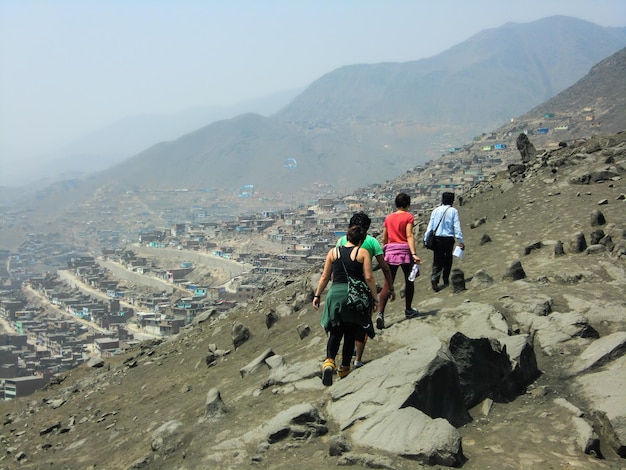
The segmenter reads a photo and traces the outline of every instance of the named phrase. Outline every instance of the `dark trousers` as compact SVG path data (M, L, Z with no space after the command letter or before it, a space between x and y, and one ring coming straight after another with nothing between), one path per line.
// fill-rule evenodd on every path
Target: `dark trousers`
M444 284L449 284L449 281L452 264L452 254L455 240L454 237L435 237L435 243L433 253L434 253L431 278L431 282L438 283L441 277L442 277Z
M354 324L341 324L336 326L332 326L329 331L329 336L327 344L327 358L335 359L336 356L339 350L342 338L343 338L342 360L342 366L350 367L350 363L354 352L356 338L358 330L362 329L361 326Z

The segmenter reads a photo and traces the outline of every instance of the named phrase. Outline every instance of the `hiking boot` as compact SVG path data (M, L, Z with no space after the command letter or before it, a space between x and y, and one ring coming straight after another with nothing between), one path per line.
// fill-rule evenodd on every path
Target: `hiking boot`
M350 372L350 368L349 366L345 366L341 365L337 370L337 374L339 378L345 378Z
M438 282L432 281L431 282L431 286L434 291L437 292L439 291Z
M333 359L327 358L324 362L322 366L322 381L323 385L328 386L332 385L333 381L333 376L335 372L335 362Z
M384 318L384 314L381 312L380 311L377 315L376 320L376 327L381 330L385 328Z
M405 317L408 319L414 318L418 316L419 314L418 310L412 308L410 309L406 309L405 312Z

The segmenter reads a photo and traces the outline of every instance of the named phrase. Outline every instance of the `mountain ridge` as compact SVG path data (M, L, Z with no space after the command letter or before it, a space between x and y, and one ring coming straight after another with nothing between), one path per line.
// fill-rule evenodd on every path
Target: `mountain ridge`
M26 179L31 182L37 178L43 178L36 183L43 186L54 180L78 177L104 170L162 142L174 141L181 136L203 127L208 123L231 118L246 112L254 111L260 114L270 115L303 90L298 89L281 92L229 106L217 106L189 108L173 114L141 114L124 117L106 126L83 135L59 149L37 158L37 165L31 165L29 175L24 175L20 167L25 163L21 161L9 162L16 167L3 174L1 184L10 184L14 188Z
M605 28L579 19L557 16L530 23L511 23L478 33L467 40L433 57L402 63L361 64L341 67L320 77L288 104L267 119L268 132L274 138L292 143L288 148L273 143L271 138L258 140L258 156L237 153L236 142L224 141L224 146L231 148L234 159L249 160L253 157L264 160L255 169L230 182L231 175L218 170L223 156L230 153L227 148L219 148L219 143L229 136L241 138L236 129L229 134L218 133L206 139L198 139L198 131L210 133L215 129L209 125L173 140L185 148L184 152L171 145L168 155L152 146L116 165L116 171L90 175L87 187L104 183L113 173L125 185L139 183L152 187L165 184L166 174L176 174L182 186L199 185L200 175L220 174L211 183L236 187L242 180L264 190L275 189L286 183L280 179L273 180L270 168L278 169L285 158L295 158L302 165L309 165L309 172L292 172L285 191L292 193L317 181L351 189L380 177L394 177L405 168L438 156L448 133L463 141L528 110L582 77L593 64L626 45L626 28ZM361 165L363 174L355 175L354 182L334 180L332 172L326 174L316 168L340 157L348 165L367 161L370 165ZM192 150L194 138L197 143L190 158L201 164L185 174L179 168ZM276 120L285 124L280 133L272 124ZM151 163L141 169L136 159ZM216 140L210 147L202 147L211 138ZM45 168L46 174L54 174L54 168ZM342 143L341 152L333 151ZM229 121L235 127L240 120Z
M461 270L464 289L431 291L428 275L432 254L418 246L423 265L413 301L421 316L406 320L401 298L386 307L386 327L366 344L365 365L327 389L321 385L320 366L324 358L326 336L310 303L322 266L270 282L261 295L224 314L208 310L177 336L136 345L126 355L102 359L101 368L80 367L59 376L43 392L2 405L5 417L1 442L6 468L86 468L105 465L112 468L239 468L255 465L270 468L315 468L351 465L355 468L438 468L455 462L468 470L577 467L596 470L623 467L623 407L610 408L604 400L625 401L623 381L626 290L626 228L624 224L626 132L599 133L611 120L598 127L582 127L587 105L601 122L604 106L620 107L617 98L600 99L623 74L625 48L593 67L588 76L562 92L581 99L573 103L557 95L545 108L536 107L528 118L516 118L507 130L514 141L524 126L580 112L579 119L561 134L528 134L538 150L537 158L519 169L520 153L511 147L517 166L491 174L467 191L458 207L467 250L453 265ZM446 424L447 435L458 445L452 458L441 443L427 457L422 446L441 431L447 420L433 413L426 415L422 397L445 403L455 386L469 395L485 387L468 384L472 363L490 366L482 382L497 375L477 349L468 349L469 367L451 366L453 336L456 343L482 344L521 381L513 397L488 390L458 405L472 420L456 429ZM252 143L266 122L261 115L244 115L237 130L248 134ZM421 169L419 177L434 178L459 156L451 153ZM380 185L386 192L410 186L418 172L414 171ZM463 153L469 158L487 143L499 142L484 135ZM428 382L416 364L428 361L428 368L441 373ZM227 122L218 124L215 132L234 132ZM430 427L418 435L403 431L420 429L425 421ZM247 329L249 334L243 342L237 333ZM563 147L548 145L556 140L566 141ZM597 359L593 349L609 351ZM422 212L415 219L423 222L429 214ZM396 279L396 288L401 295L402 280ZM456 375L464 380L441 380Z
M397 177L398 168L407 168L436 156L431 143L452 132L464 140L527 110L582 77L595 63L626 44L626 28L611 32L590 23L569 18L556 17L514 27L525 32L524 37L497 41L493 35L510 34L511 28L482 33L434 58L402 64L383 64L346 66L323 76L279 112L254 125L266 127L252 136L236 126L250 126L243 117L204 128L175 141L185 149L184 156L173 145L168 153L145 151L117 168L115 174L126 185L136 183L157 185L165 183L164 176L173 173L186 185L198 185L204 175L210 185L254 184L261 191L281 189L291 193L319 181L352 190L377 178ZM496 55L490 49L498 42L510 48L537 35L537 28L550 46L534 46L528 50L529 61L517 60L518 51ZM285 158L295 158L305 171L295 171L286 183L277 172ZM456 56L471 57L475 66L451 73L440 66L423 66L442 62L453 68ZM339 161L345 166L357 165L352 179L339 180L341 172L325 171L329 164ZM225 156L247 163L238 172L229 173L230 166L224 163ZM524 68L531 64L537 69L528 76L522 75L503 59ZM179 166L188 158L196 163L192 172L182 173ZM138 163L140 159L164 170L156 174ZM576 52L575 66L563 70L572 51ZM491 67L484 66L483 54L496 64ZM100 182L111 178L111 172L96 177ZM563 64L550 58L563 56ZM585 48L576 46L583 39ZM493 38L488 43L483 37Z

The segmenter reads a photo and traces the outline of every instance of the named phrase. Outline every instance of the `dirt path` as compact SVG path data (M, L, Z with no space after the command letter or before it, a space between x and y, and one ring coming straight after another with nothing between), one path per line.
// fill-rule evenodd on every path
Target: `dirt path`
M90 328L99 332L108 333L108 330L102 328L95 324L84 319L70 314L61 309L56 308L47 298L27 284L23 289L30 301L51 309L54 309L55 313L65 316L86 326Z
M178 267L181 262L189 262L193 263L194 271L210 274L210 285L215 286L220 285L252 268L251 265L219 257L212 254L195 251L172 249L174 248L150 248L137 245L133 245L129 248L138 255L148 258L158 260L160 266L165 268L170 267Z
M57 272L60 278L66 282L67 284L77 288L82 292L99 299L108 301L112 299L104 293L84 283L68 271L64 270L58 270ZM126 308L133 309L136 307L120 299L120 305Z

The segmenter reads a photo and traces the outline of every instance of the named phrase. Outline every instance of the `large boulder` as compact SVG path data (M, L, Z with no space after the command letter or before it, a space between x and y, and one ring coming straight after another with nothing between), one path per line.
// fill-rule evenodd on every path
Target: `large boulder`
M626 373L626 356L622 356L608 364L600 371L580 376L573 382L588 403L589 407L603 428L603 432L607 435L610 444L618 455L626 459L626 405Z
M359 368L350 374L349 379L336 382L331 391L333 401L329 406L329 415L339 423L341 429L347 429L358 421L366 420L380 413L384 415L407 406L415 407L432 418L443 417L456 426L463 425L471 420L464 403L459 384L457 370L449 351L445 345L435 335L418 339L412 346L408 346L368 363L366 367Z
M516 146L521 155L522 162L527 163L532 162L536 157L536 150L534 146L525 133L520 133L516 140Z
M506 347L497 340L486 338L469 338L461 333L456 333L450 340L449 348L454 358L458 371L461 388L467 409L474 407L486 398L501 402L509 401L525 391L525 387L535 379L538 372L534 352L530 346L524 334L517 342L510 342L511 347L515 349L516 361L511 360Z
M391 411L386 414L378 414L365 422L358 425L353 433L354 440L360 444L394 453L403 457L431 465L444 465L452 467L458 467L466 460L462 453L460 433L444 419L432 419L421 411L411 407Z
M459 433L452 425L459 426L471 420L462 398L456 367L448 350L438 338L431 336L419 340L412 346L407 346L379 359L369 362L367 366L353 371L347 380L336 381L331 390L332 400L328 408L329 416L345 431L350 433L355 442L426 463L435 463L452 466L458 465L464 461Z
M250 337L250 331L248 327L243 324L239 322L235 322L232 327L231 334L232 341L235 348L236 349L247 341Z

